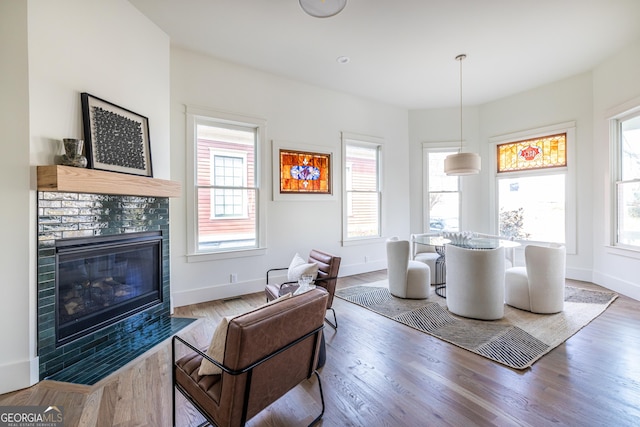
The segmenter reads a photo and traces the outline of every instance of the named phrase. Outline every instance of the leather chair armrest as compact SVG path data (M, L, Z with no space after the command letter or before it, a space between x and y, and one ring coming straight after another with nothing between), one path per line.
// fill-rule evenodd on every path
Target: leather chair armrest
M303 336L293 341L258 360L252 364L239 370L232 370L222 364L209 356L201 350L197 348L192 344L177 336L173 336L172 341L172 366L175 366L176 358L176 342L178 341L212 363L213 363L227 373L231 375L239 375L252 370L263 363L292 347L296 345L302 341L324 329L324 325L323 325L309 332Z
M271 272L278 271L286 270L289 268L287 267L282 267L278 268L274 268L267 270L266 275L266 284L269 284L269 276Z
M192 344L176 335L174 335L172 339L172 366L175 366L176 360L176 341L187 347L196 353L209 361L226 372L233 374L233 371L224 366L222 363L214 359L209 356L204 352L196 347Z

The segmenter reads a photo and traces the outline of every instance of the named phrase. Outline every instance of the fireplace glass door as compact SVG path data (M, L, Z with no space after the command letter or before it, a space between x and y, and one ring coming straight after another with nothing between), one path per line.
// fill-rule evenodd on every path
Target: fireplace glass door
M59 345L75 339L160 303L162 299L161 285L162 237L157 233L132 233L123 235L85 239L67 239L56 242L57 258L56 283L56 318L57 340Z

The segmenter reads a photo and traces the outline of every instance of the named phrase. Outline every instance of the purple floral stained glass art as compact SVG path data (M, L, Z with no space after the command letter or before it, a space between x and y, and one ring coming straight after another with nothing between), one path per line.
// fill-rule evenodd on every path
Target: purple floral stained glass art
M302 180L315 180L319 179L320 175L320 170L316 167L308 165L300 165L291 167L291 174L292 178Z

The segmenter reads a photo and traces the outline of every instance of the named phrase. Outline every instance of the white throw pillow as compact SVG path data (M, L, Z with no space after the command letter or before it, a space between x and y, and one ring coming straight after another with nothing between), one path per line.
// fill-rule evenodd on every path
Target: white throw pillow
M304 274L309 274L313 276L313 280L315 280L317 276L318 271L318 267L317 263L308 263L297 253L296 253L288 268L288 281L297 281Z
M215 330L209 347L206 353L208 356L221 363L223 362L228 328L230 321L236 317L243 315L241 314L231 316L225 316L218 325ZM198 373L200 376L207 375L218 375L222 373L222 369L209 361L205 358L203 358ZM261 308L291 297L292 293L288 293L261 306L251 311L253 311Z

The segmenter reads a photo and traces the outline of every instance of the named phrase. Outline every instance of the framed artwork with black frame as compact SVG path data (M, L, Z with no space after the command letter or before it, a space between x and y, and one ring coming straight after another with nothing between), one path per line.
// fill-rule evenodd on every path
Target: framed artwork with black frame
M152 168L148 118L84 92L81 96L86 154L89 168L152 177Z

